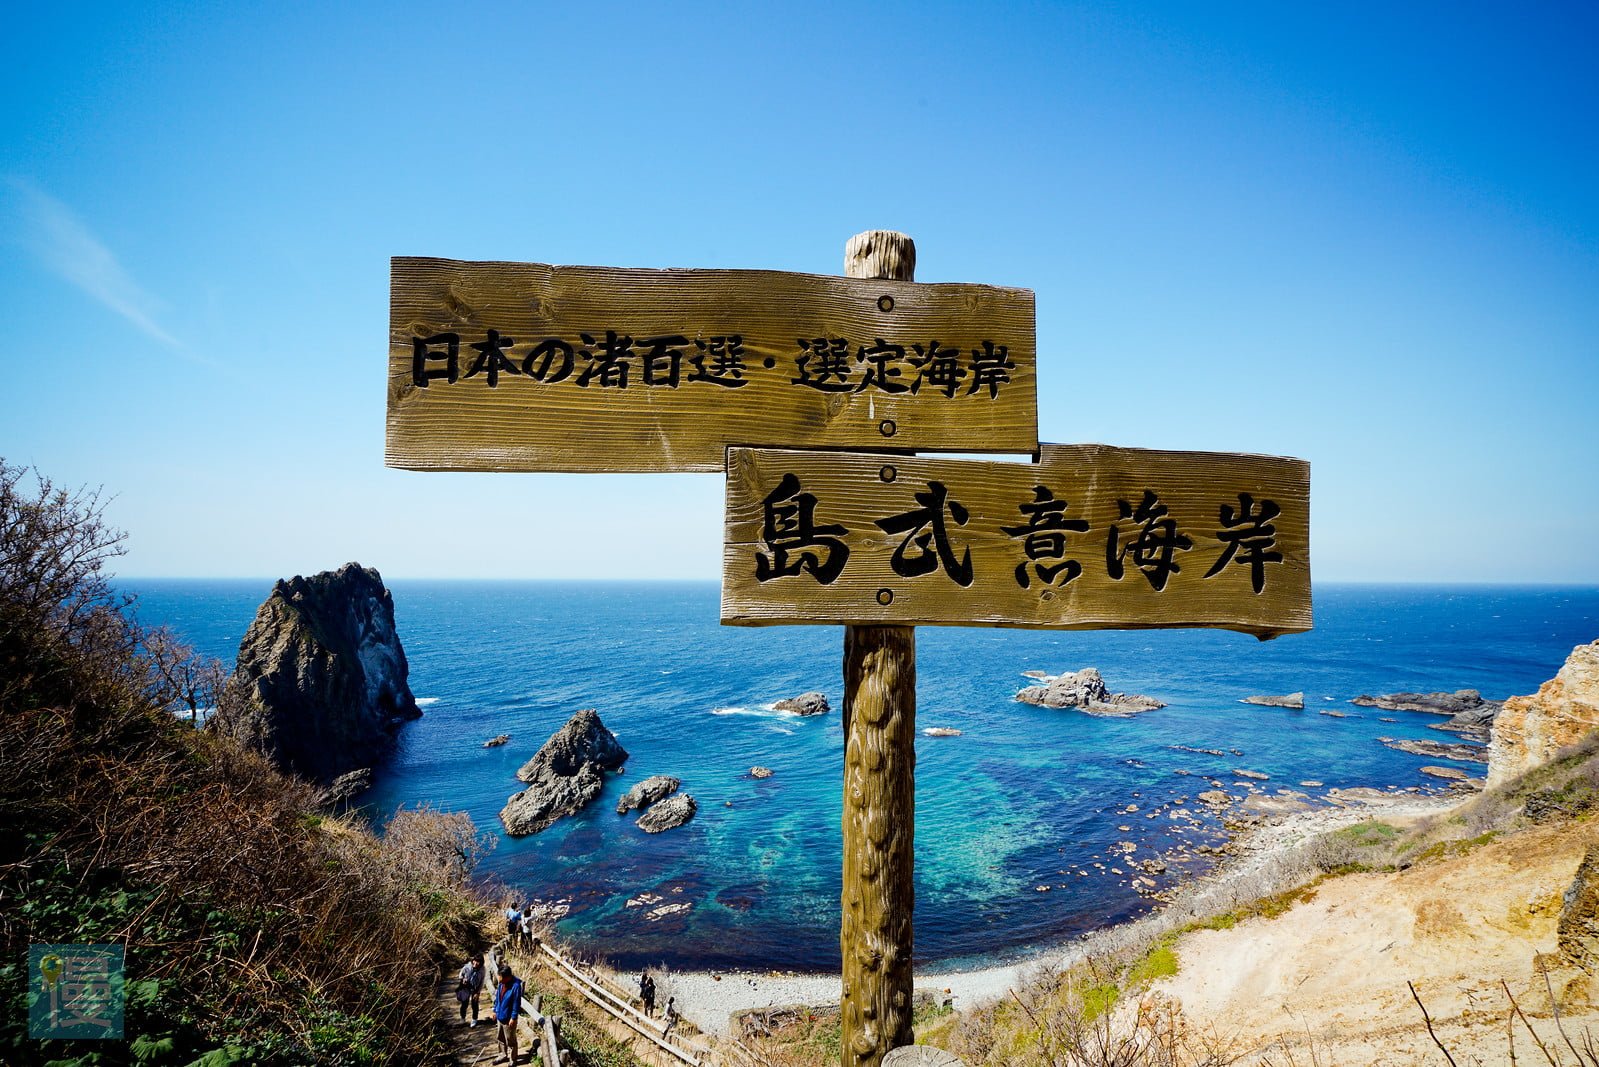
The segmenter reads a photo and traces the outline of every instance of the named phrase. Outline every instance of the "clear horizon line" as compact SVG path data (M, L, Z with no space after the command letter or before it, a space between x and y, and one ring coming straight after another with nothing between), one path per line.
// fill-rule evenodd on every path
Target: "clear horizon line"
M1355 585L1379 586L1524 588L1529 587L1565 588L1599 588L1599 581L1536 579L1487 580L1481 579L1401 579L1337 578L1312 581L1312 587ZM402 574L384 576L384 581L474 582L483 583L524 583L535 582L613 584L636 583L674 584L720 584L721 577L680 577L674 578L569 576L565 577L447 576ZM144 574L113 577L113 582L166 581L281 581L290 576L235 574L226 575Z

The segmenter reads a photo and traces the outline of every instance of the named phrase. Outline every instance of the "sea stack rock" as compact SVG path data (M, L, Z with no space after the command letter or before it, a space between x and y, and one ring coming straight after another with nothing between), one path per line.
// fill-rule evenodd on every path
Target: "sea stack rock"
M519 779L529 784L528 788L511 796L499 816L509 834L520 837L541 831L561 818L579 811L599 795L603 787L603 772L618 770L629 756L593 709L582 709L571 717L516 774Z
M260 752L280 768L324 785L351 771L374 764L387 749L399 725L422 715L408 684L408 663L395 629L392 597L377 571L350 562L337 570L277 582L240 644L236 669L214 721L215 729Z
M1575 744L1599 726L1599 641L1576 647L1555 677L1543 684L1535 695L1510 697L1494 721L1489 754L1488 788L1494 787L1551 759L1559 749Z
M1076 708L1092 715L1124 717L1167 706L1163 702L1136 694L1110 693L1098 669L1088 667L1076 672L1068 672L1050 679L1043 685L1025 687L1016 694L1016 701L1056 708Z
M658 833L684 825L695 815L697 808L694 798L687 794L677 794L652 805L637 821L637 825L647 833Z
M677 791L682 783L676 777L657 775L645 779L633 785L618 802L616 809L617 814L621 815L636 809L644 809Z
M793 713L803 716L819 715L830 711L830 706L824 694L816 691L810 691L791 698L787 698L777 701L774 706L774 710Z

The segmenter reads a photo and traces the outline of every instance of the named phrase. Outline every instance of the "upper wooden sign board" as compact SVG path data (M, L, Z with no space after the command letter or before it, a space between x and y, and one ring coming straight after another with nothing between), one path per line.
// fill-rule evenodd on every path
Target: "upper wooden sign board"
M977 625L1079 629L1217 626L1268 637L1311 629L1308 463L1290 458L1045 444L1037 464L739 448L728 451L722 618L728 624L815 623Z
M971 284L921 284L763 271L620 269L397 257L392 262L386 463L410 469L501 471L721 471L728 445L770 445L791 448L1030 453L1037 449L1034 298L1031 291Z

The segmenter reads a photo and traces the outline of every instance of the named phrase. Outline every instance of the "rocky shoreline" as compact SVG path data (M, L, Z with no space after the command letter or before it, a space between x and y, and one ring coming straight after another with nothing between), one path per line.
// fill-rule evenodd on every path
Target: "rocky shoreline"
M1131 937L1164 933L1209 912L1226 909L1270 870L1314 838L1380 815L1385 821L1412 820L1443 814L1465 799L1462 795L1393 794L1376 792L1342 807L1323 807L1229 823L1227 841L1212 851L1221 858L1211 870L1181 881L1167 893L1161 907L1146 916L1085 934L1076 940L1048 947L1018 961L941 972L935 962L917 973L916 990L963 1008L1005 997L1032 972L1044 967L1067 965L1113 947ZM731 1016L742 1011L792 1005L824 1006L838 1004L841 975L740 971L684 971L670 973L670 989L683 1013L703 1030L724 1036L731 1032Z

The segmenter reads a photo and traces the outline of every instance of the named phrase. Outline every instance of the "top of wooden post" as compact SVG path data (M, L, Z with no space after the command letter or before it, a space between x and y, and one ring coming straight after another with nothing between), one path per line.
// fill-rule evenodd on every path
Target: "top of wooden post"
M873 230L860 233L849 239L846 245L844 261L844 275L849 278L906 281L914 281L916 255L914 241L907 235L893 231Z

